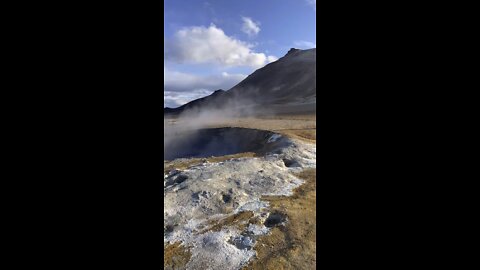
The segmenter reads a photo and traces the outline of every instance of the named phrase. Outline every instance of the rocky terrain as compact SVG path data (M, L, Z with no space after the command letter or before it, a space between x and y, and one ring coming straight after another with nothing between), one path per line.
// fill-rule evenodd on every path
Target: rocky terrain
M238 269L249 261L256 254L253 248L258 237L267 234L274 226L280 226L287 221L287 215L281 212L271 212L267 201L261 200L262 196L289 196L293 194L293 189L299 186L305 182L296 175L306 168L315 168L315 159L316 151L314 145L290 139L273 132L267 139L266 144L272 144L270 151L263 156L231 158L220 162L211 162L205 159L199 164L181 170L177 169L166 170L164 180L164 200L165 204L164 215L165 220L164 237L165 244L172 243L182 243L190 252L192 257L186 265L188 269ZM227 221L240 216L249 218L236 222Z

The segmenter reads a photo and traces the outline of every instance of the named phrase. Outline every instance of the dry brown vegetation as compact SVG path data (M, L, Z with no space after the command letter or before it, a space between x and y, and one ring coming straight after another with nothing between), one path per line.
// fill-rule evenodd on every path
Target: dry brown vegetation
M257 254L257 258L251 261L244 269L269 269L273 270L282 269L315 269L316 265L316 169L309 169L302 172L299 176L307 182L295 190L294 195L289 197L283 196L264 196L263 199L269 202L271 211L284 213L288 216L288 221L285 226L274 227L270 233L259 238L255 247Z
M164 269L168 270L179 269L185 269L186 264L187 264L191 257L191 255L190 251L179 243L175 243L164 246Z
M241 118L231 119L226 123L218 123L209 127L225 127L227 126L232 127L249 128L267 130L283 134L290 137L303 140L308 142L315 143L316 137L316 115L287 115L283 116L276 116L257 118Z
M236 226L239 230L243 231L245 228L248 222L253 216L253 212L249 211L244 211L217 221L212 221L209 227L199 233L202 234L209 231L219 231L225 226Z

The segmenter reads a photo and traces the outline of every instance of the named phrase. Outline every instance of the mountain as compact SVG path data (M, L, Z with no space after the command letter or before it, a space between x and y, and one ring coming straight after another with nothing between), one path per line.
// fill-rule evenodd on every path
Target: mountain
M259 112L290 113L315 112L316 98L316 48L306 50L302 50L291 48L287 54L278 60L269 64L257 70L235 86L227 91L218 90L210 95L190 102L177 108L164 108L164 115L178 114L189 109L240 109Z

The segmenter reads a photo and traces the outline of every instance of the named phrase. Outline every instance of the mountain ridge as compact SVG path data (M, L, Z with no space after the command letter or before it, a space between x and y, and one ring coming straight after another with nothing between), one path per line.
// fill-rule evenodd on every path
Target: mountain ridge
M316 102L316 48L303 50L292 48L283 57L256 70L239 83L228 90L219 89L215 91L210 95L189 102L176 108L164 107L164 114L168 115L179 114L187 110L194 109L202 110L206 109L241 108L260 108L277 110L282 107L287 107L309 111L314 111Z

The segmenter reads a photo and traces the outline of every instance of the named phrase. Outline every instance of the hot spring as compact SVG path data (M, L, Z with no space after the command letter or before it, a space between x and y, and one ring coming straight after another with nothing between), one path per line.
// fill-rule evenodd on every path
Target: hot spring
M260 153L265 151L273 145L280 136L270 131L242 128L211 128L192 131L172 132L169 136L164 138L165 143L164 150L164 154L165 160L172 160L180 158L202 158L206 157L230 155L241 153L250 152Z

